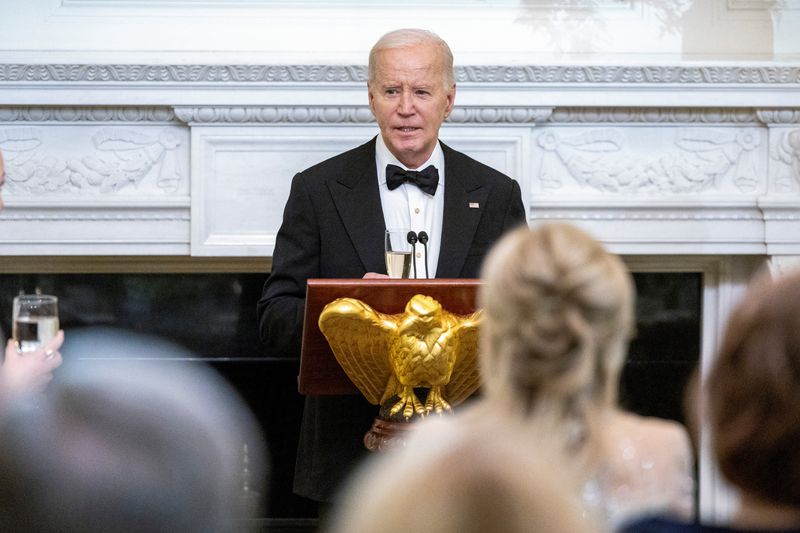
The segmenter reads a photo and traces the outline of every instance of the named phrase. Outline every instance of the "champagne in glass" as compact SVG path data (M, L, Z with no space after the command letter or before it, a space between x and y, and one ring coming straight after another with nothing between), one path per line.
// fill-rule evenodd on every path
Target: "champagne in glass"
M412 256L411 252L400 252L386 251L385 256L388 276L392 278L409 278L410 276L412 263Z
M13 317L12 334L21 352L30 352L48 344L56 335L59 329L58 306L58 300L55 296L35 294L37 295L21 295L14 298L13 303Z
M412 247L408 240L409 229L387 229L385 235L385 258L387 270L387 274L392 278L411 278L411 274L413 257L412 252Z

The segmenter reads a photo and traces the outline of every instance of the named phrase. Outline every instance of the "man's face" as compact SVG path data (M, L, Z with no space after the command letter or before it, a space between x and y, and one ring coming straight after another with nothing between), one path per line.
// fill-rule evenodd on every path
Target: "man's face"
M456 91L455 86L446 88L444 82L445 76L435 43L422 43L409 47L384 50L378 53L376 60L375 78L368 86L370 107L379 125L383 139L394 156L407 167L416 169L429 158L437 142L440 126L452 111Z

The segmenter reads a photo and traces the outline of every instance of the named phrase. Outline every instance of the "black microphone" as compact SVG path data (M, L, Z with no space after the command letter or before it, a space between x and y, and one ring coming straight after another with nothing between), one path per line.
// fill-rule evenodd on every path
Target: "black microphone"
M424 253L425 271L426 279L429 279L427 259L427 250L428 236L425 231L421 231L418 235L418 239L420 243L424 246Z
M415 248L417 241L418 243L418 238L417 234L413 231L409 231L407 235L407 240L412 246L412 256L411 260L413 265L414 277L415 279L417 277L415 255ZM425 237L427 243L427 234Z

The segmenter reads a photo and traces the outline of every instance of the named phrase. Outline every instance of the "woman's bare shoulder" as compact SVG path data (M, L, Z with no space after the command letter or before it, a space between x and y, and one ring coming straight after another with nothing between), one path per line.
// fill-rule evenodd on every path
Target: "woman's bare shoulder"
M609 422L604 429L611 438L623 438L646 446L651 443L656 447L665 451L671 450L676 453L685 454L690 448L690 441L688 433L685 427L676 421L652 417L643 416L619 410L609 417Z

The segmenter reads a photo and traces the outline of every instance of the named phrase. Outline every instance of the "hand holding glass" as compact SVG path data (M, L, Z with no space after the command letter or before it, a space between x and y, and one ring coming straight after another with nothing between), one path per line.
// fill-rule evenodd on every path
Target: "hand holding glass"
M412 247L408 240L409 229L387 229L385 235L385 257L387 272L390 278L411 278L412 256Z
M30 352L48 344L55 337L59 330L58 303L57 297L48 295L21 295L14 298L13 303L13 337L21 352Z

